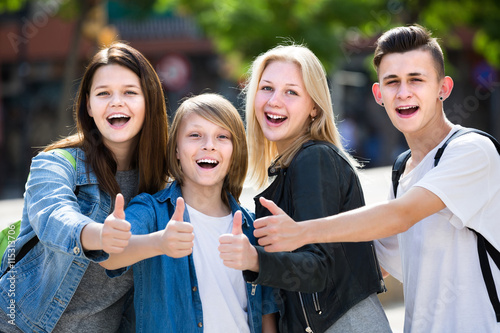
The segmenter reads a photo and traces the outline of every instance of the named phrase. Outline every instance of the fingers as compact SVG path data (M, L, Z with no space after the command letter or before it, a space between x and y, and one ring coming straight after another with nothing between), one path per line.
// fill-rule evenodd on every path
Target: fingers
M241 211L237 211L234 215L233 219L232 232L233 235L238 235L242 234L242 213Z
M105 220L103 227L101 231L101 238L102 248L105 252L110 253L121 253L128 245L130 239L132 235L130 231L131 227L130 223L124 220L119 219L115 218Z
M118 193L115 200L115 205L114 209L113 216L118 219L125 219L124 207L125 203L124 202L124 198L122 194L120 193Z
M271 213L271 214L276 215L284 214L284 211L276 205L273 201L265 199L264 197L260 197L259 200L263 207L267 208Z
M172 216L171 220L178 221L183 221L183 219L185 207L184 199L182 197L178 197L176 203L176 208L174 213Z

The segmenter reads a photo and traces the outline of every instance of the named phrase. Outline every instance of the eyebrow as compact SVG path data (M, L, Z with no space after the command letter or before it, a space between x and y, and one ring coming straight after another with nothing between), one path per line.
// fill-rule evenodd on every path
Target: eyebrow
M124 86L126 88L136 88L140 89L140 86L139 86L135 84L129 84ZM110 85L103 84L105 85L100 85L95 87L93 90L105 88L106 88Z
M416 72L411 72L413 73L409 73L406 75L412 77L419 76L427 76L422 73ZM383 81L391 79L397 78L400 76L393 74L392 74L385 76L383 79Z
M299 85L298 84L290 83L285 83L286 86L290 86L299 87ZM274 83L268 80L262 79L261 81L271 84L272 84Z

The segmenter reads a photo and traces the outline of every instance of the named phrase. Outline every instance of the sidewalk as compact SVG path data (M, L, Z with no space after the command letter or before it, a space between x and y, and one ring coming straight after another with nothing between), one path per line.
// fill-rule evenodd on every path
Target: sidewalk
M390 167L384 167L380 168L368 169L361 172L360 178L365 196L366 203L369 204L379 202L387 199L391 183L391 172ZM391 277L385 280L389 292L379 295L394 333L403 333L404 311L401 283ZM0 200L0 230L6 227L9 223L21 219L22 211L23 199L13 199L11 200ZM251 187L244 187L241 199L243 206L250 207L254 207L253 197L257 194Z

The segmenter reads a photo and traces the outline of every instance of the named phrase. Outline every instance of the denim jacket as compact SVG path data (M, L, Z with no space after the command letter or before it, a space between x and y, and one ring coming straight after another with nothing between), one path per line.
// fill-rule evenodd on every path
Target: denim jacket
M136 318L136 332L184 332L203 332L203 319L201 298L199 293L196 273L192 255L181 258L172 258L165 255L161 255L138 262L133 266L135 294L134 299ZM165 228L174 212L177 198L182 195L180 186L176 182L154 195L140 194L131 201L125 211L126 219L132 224L132 234L148 234ZM262 315L277 312L276 306L272 298L273 289L253 284L247 283L248 310L248 318L251 332L262 332ZM253 226L254 214L239 206L235 199L228 194L231 209L233 214L240 209L243 214L243 232L254 245ZM107 271L110 276L119 276L124 270ZM184 215L184 221L189 222L189 216L186 209Z
M41 241L6 274L0 280L0 308L8 314L14 314L17 327L26 332L49 332L53 329L72 297L91 260L95 262L106 260L108 256L104 251L83 251L80 237L83 227L93 221L102 223L109 214L111 201L109 195L100 190L96 176L92 171L87 174L84 152L79 148L66 149L75 157L76 169L65 157L49 152L42 152L33 158L25 193L20 235L15 242L16 253L36 234ZM1 263L1 273L5 271L9 263L6 251Z

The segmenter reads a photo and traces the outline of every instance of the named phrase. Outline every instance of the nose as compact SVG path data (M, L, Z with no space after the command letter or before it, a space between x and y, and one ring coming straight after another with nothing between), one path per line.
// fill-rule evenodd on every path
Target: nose
M410 88L409 85L404 82L402 82L399 87L396 98L404 100L412 96L412 93Z
M116 93L112 96L110 104L112 108L113 107L118 107L123 106L123 100L120 95L121 94Z
M215 149L215 143L212 137L208 136L206 136L204 141L203 144L202 149L208 151L214 151Z
M282 104L281 103L280 97L277 91L274 91L269 97L267 104L272 107L278 107Z

